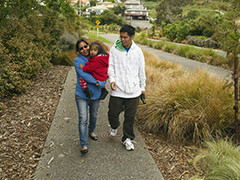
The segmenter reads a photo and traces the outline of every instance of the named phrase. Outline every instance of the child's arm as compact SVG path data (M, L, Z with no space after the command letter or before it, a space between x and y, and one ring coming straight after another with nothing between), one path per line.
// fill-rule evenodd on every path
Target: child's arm
M91 60L91 62L89 62L85 63L85 64L82 69L83 69L84 72L92 73L93 72L99 67L99 62L97 58L96 57L92 57Z

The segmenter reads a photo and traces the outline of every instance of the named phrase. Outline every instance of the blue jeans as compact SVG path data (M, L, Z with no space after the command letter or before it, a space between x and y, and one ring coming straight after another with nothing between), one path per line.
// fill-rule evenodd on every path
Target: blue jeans
M83 148L84 146L88 147L87 141L88 139L88 132L89 134L94 132L96 125L97 118L99 105L100 101L99 99L95 100L85 99L75 95L76 102L78 111L78 116L79 122L78 126L80 139L80 144ZM88 120L88 105L89 107L89 111L90 117L88 129L87 130Z

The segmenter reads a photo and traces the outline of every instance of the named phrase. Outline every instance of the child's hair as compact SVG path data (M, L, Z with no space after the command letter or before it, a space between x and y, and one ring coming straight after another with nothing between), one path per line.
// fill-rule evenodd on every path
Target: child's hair
M120 29L120 33L123 32L127 32L130 37L133 35L135 35L135 28L133 26L129 25L125 25L121 27L123 28Z
M95 41L91 43L90 48L90 50L93 45L99 46L98 47L98 54L96 55L102 54L106 55L106 52L101 44Z

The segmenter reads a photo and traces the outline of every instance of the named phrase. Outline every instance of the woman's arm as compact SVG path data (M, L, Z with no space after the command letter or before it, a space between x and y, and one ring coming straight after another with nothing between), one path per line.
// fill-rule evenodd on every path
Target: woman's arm
M79 68L80 64L85 64L84 60L83 60L79 58L78 58L74 60L74 64L76 71L77 74L88 83L97 84L97 81L91 74L85 72L81 69ZM106 81L98 81L100 83L100 87L101 87L103 86L101 85L106 83Z

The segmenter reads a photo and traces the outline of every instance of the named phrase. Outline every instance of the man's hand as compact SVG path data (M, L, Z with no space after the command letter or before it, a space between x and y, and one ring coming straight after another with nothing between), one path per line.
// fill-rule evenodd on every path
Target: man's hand
M80 63L79 68L83 69L83 67L84 67L82 63L81 65Z
M115 91L117 86L116 82L112 82L110 85L112 90Z

